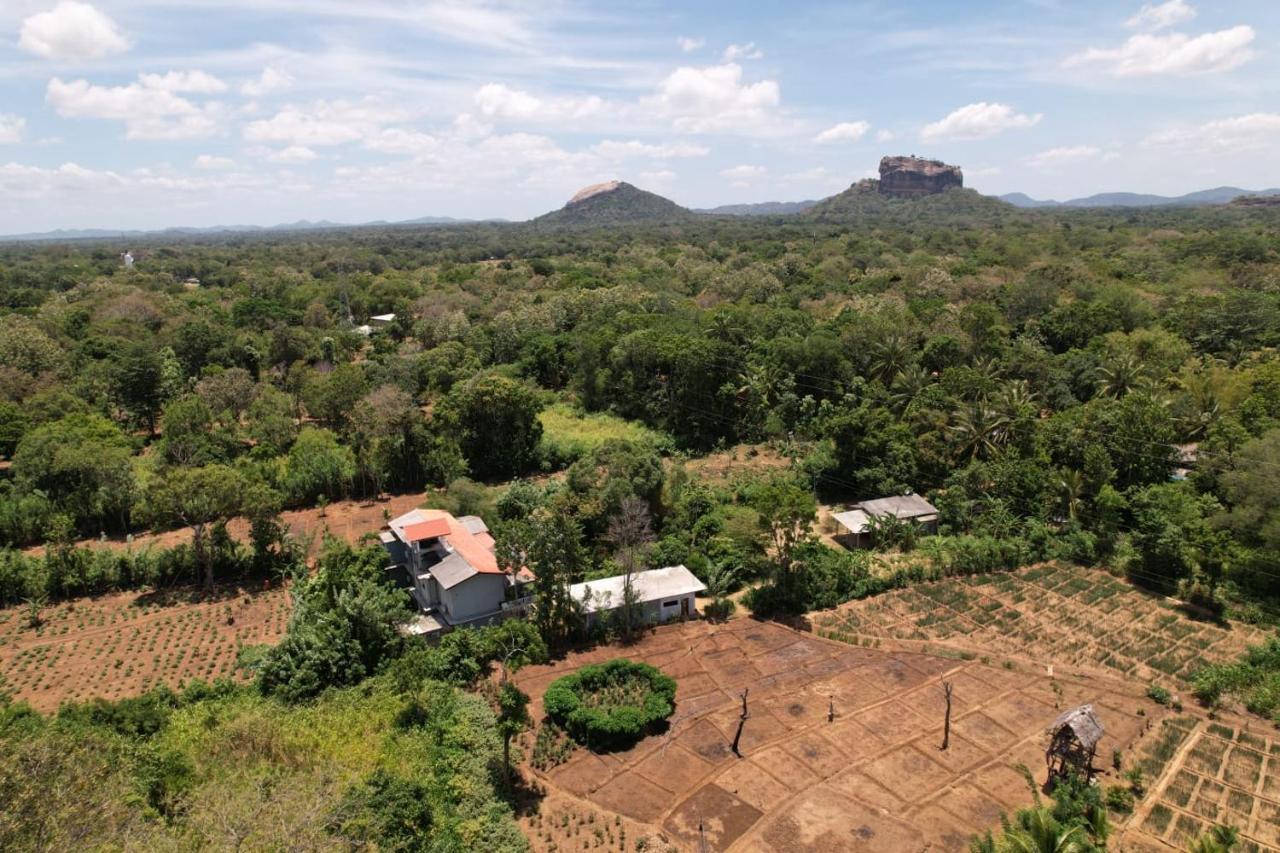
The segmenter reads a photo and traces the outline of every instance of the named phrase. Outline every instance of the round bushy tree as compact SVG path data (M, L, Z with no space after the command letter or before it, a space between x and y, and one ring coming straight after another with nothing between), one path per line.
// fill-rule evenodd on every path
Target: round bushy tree
M601 664L585 666L576 672L558 679L550 685L544 695L544 710L577 740L594 748L615 748L629 745L673 713L676 682L651 665L619 658Z

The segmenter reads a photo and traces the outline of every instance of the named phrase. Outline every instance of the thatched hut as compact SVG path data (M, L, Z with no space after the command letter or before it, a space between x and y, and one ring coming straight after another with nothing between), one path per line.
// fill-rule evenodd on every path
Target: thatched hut
M1055 720L1048 731L1051 739L1045 756L1050 778L1064 775L1073 770L1089 778L1092 772L1092 762L1096 755L1098 743L1106 732L1091 704L1085 704L1065 711Z

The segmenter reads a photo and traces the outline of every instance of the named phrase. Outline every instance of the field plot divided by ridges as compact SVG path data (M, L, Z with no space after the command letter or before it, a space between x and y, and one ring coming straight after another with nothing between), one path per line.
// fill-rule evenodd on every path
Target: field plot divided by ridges
M701 622L662 628L627 649L595 649L554 664L523 670L515 679L533 698L531 713L540 720L542 690L553 679L589 662L620 655L661 665L695 687L682 694L668 731L647 738L628 750L596 756L579 749L568 762L539 772L550 814L567 807L581 819L626 826L663 838L677 849L697 849L702 835L713 850L806 851L914 849L967 850L970 834L998 825L999 814L1031 802L1019 763L1044 776L1044 730L1063 706L1093 701L1109 724L1102 751L1125 750L1152 736L1146 725L1166 713L1120 679L1051 679L1041 671L1011 670L974 660L844 645L771 623L740 618L720 627ZM943 706L940 683L944 678L956 685L950 749L940 750ZM741 760L728 751L740 711L739 691L748 686L750 717L744 728ZM536 850L551 849L553 832L543 817L527 828Z

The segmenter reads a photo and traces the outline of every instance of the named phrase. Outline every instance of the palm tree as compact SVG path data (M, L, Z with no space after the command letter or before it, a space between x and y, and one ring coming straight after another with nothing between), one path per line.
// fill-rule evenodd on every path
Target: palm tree
M1051 809L1044 806L1021 810L1017 815L1016 824L1010 826L998 843L997 850L1001 853L1084 853L1094 848L1082 826L1064 826L1054 817Z
M995 404L999 411L1010 421L1014 420L1028 410L1034 410L1036 406L1036 396L1027 381L1019 379L1007 382L995 399Z
M897 372L891 384L892 392L890 396L890 400L896 413L900 415L916 400L920 397L928 386L933 383L933 378L927 369L920 365L913 364Z
M910 340L904 335L893 333L874 343L871 349L870 372L871 377L879 379L887 385L896 375L910 364L914 348Z
M1008 420L994 409L984 400L956 412L954 423L949 428L956 441L959 456L971 459L985 459L994 454L1003 443Z
M1188 853L1231 853L1239 843L1239 832L1237 828L1218 824L1196 838L1188 847Z
M1067 519L1074 521L1077 517L1085 486L1085 481L1082 472L1072 469L1063 469L1059 474L1057 480L1057 486L1063 502L1063 508Z
M1181 418L1183 431L1188 439L1199 439L1204 437L1209 429L1218 419L1221 413L1220 386L1220 378L1213 373L1206 371L1187 376L1179 382L1184 392L1185 409Z
M1132 354L1114 357L1098 369L1099 393L1117 399L1126 395L1137 387L1142 377L1142 365Z

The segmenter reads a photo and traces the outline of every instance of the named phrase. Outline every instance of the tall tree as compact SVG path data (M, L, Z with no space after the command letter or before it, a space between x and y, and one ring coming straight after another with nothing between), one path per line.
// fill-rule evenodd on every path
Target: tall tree
M134 342L125 346L117 355L112 372L112 387L116 400L125 411L147 425L150 434L154 435L156 431L156 417L164 400L164 370L159 351L152 344L145 342Z
M526 472L534 466L543 427L537 416L543 405L536 391L523 384L501 376L491 374L479 376L453 389L440 405L438 413L447 431L455 437L474 475L483 479L512 477Z
M222 465L208 465L197 468L175 468L160 472L147 487L146 502L154 517L161 518L170 517L191 528L193 535L193 550L202 569L204 587L211 591L214 584L214 556L209 546L207 533L210 525L225 521L241 512L245 487L244 479L235 469Z
M759 513L761 526L770 534L777 563L779 585L789 592L792 584L793 552L797 544L808 535L816 515L817 504L811 492L789 477L779 476L753 487L749 497L750 505Z
M581 528L575 519L559 508L542 508L535 512L527 526L522 526L524 542L503 548L504 562L513 569L525 566L535 575L534 621L544 641L553 649L562 648L576 627L577 613L569 587L584 574L588 563L587 554L582 542Z

